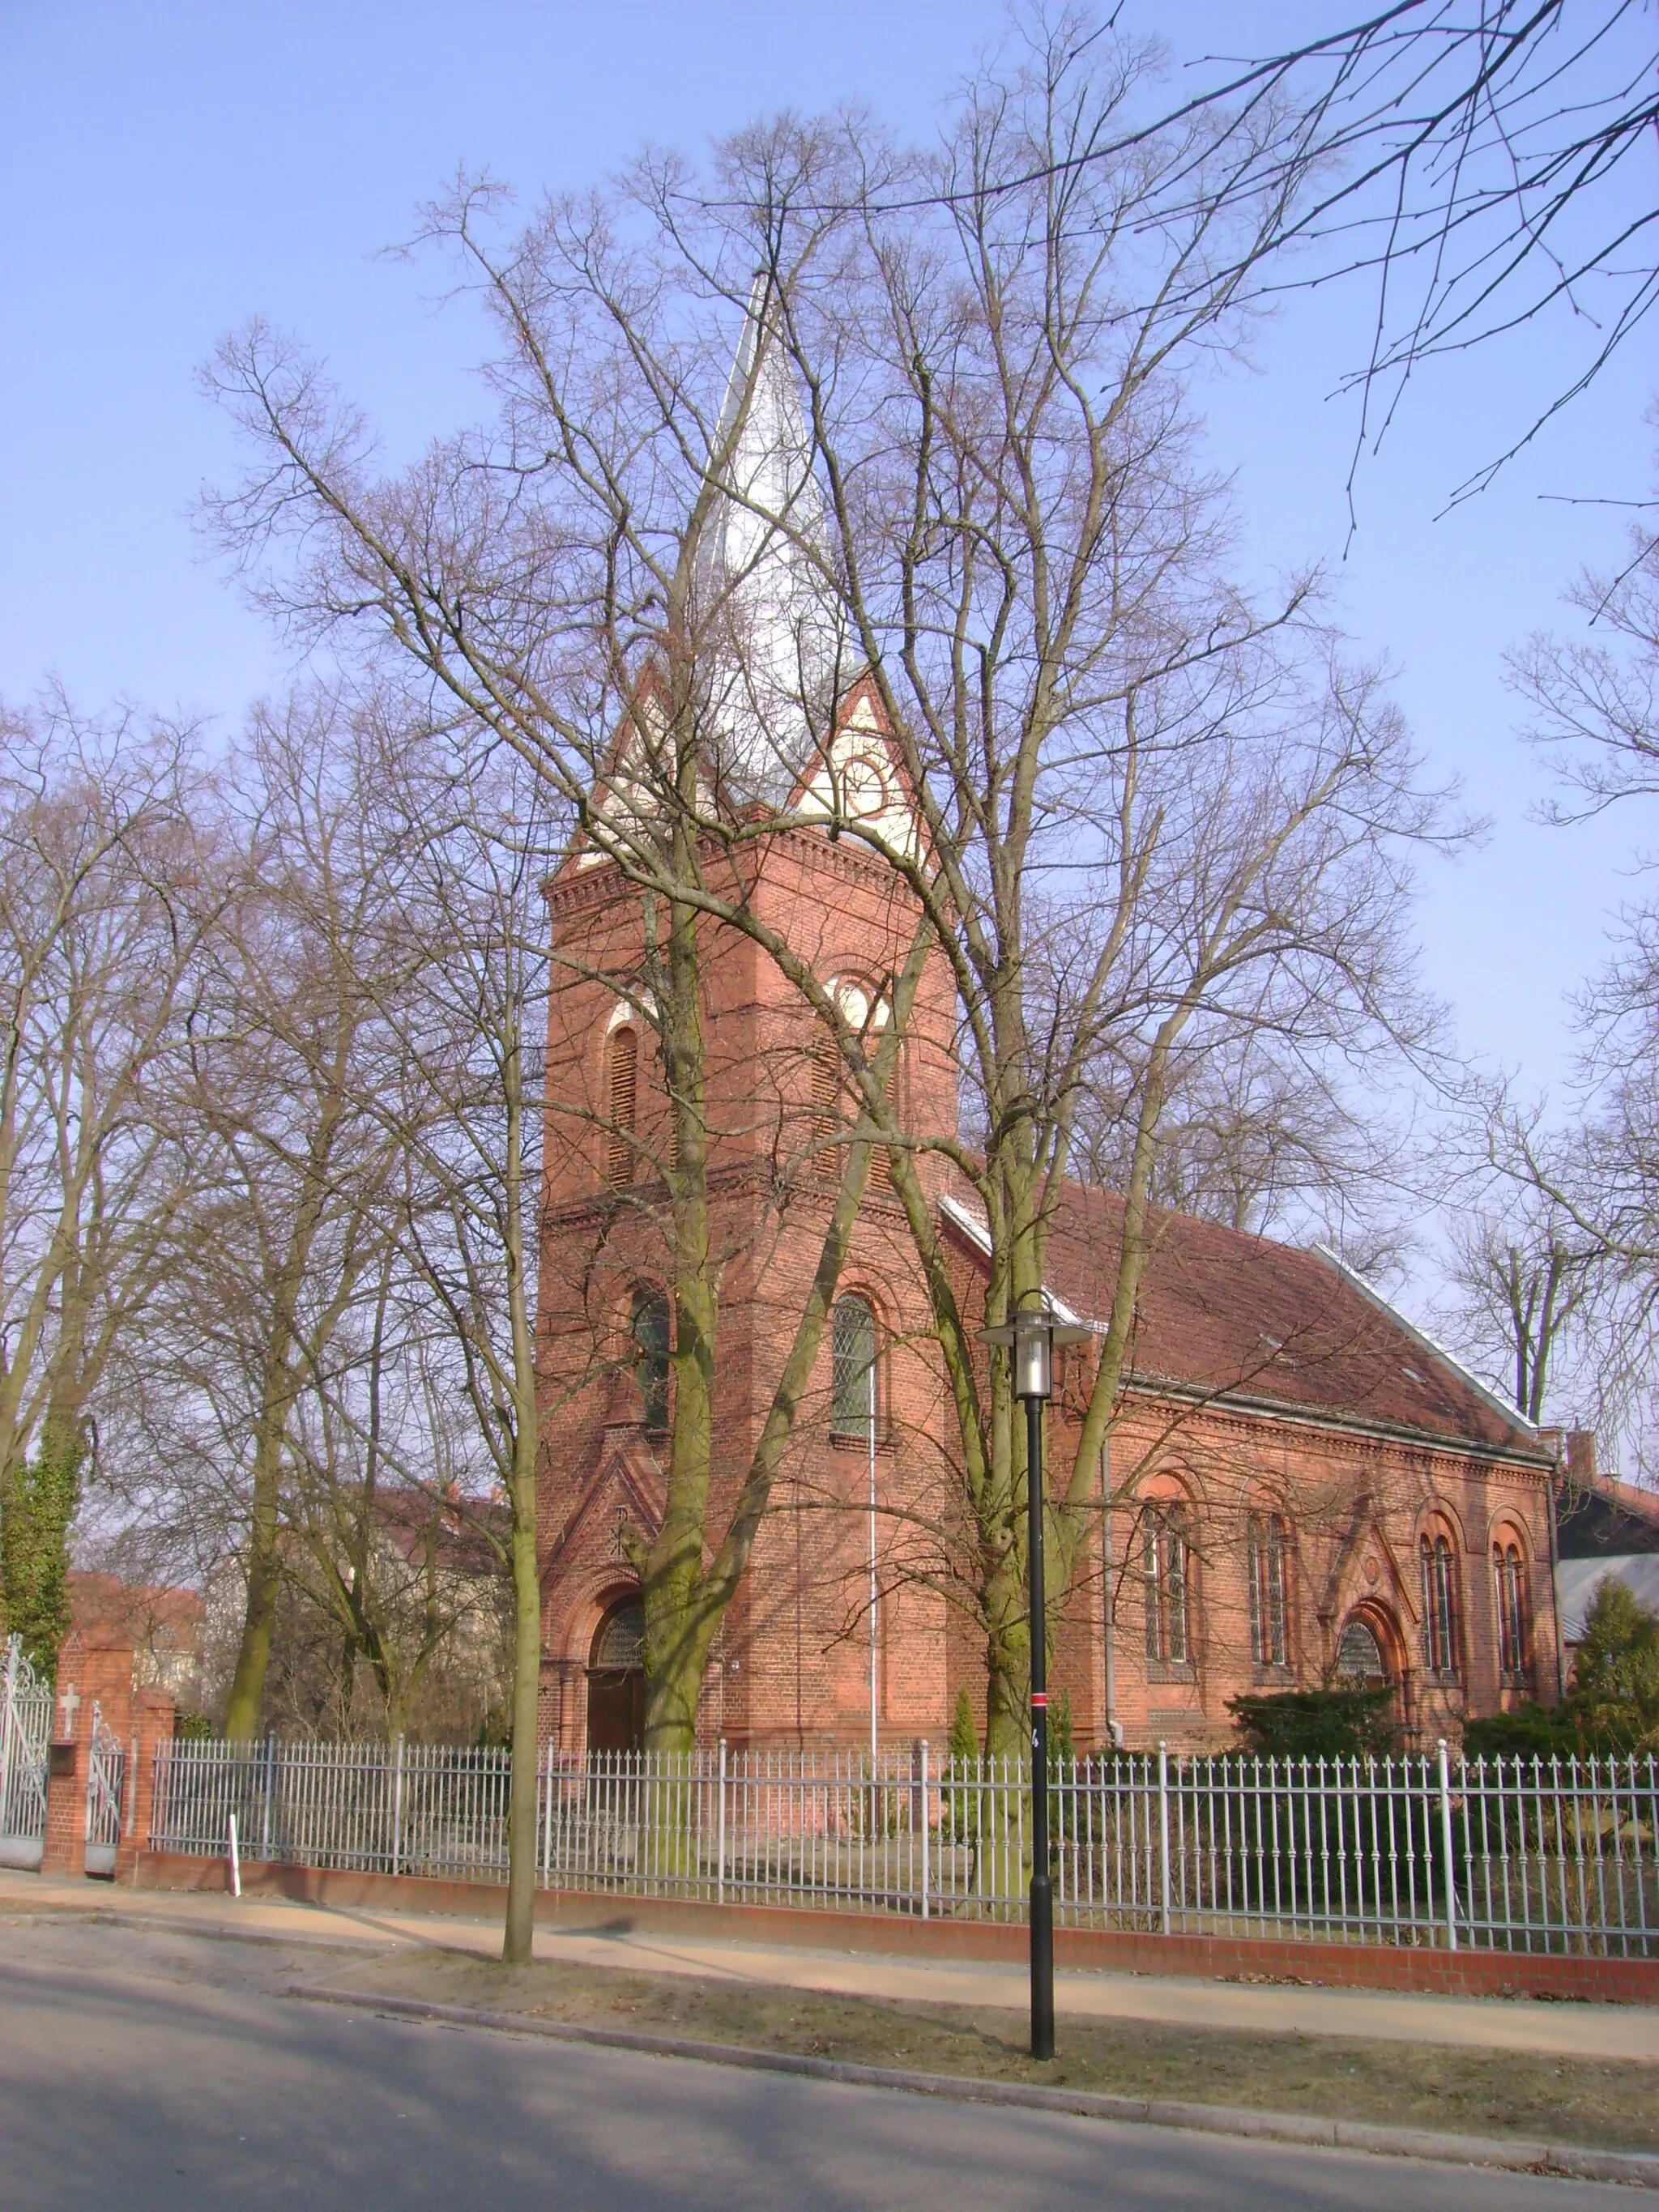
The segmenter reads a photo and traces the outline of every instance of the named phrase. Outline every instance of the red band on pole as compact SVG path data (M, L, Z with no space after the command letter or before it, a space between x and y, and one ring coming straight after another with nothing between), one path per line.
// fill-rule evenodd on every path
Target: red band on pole
M1030 1696L1030 1704L1034 1709L1045 1708L1048 1701L1046 1693L1036 1692Z

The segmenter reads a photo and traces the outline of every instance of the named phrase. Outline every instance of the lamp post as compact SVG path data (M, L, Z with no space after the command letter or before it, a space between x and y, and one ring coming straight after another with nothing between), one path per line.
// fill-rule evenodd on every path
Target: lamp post
M1033 2058L1047 2061L1054 2057L1053 1904L1048 1826L1048 1762L1044 1544L1043 1407L1052 1395L1053 1348L1085 1340L1093 1333L1083 1327L1055 1324L1042 1308L1025 1308L1008 1325L983 1330L981 1340L1012 1350L1015 1395L1024 1401L1026 1412L1030 1674L1033 1863L1030 1891L1030 2048Z

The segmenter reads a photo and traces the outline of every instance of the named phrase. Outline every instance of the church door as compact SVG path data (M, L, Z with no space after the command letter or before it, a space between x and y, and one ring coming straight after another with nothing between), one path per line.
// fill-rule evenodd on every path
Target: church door
M636 1751L643 1747L645 1719L642 1604L635 1595L611 1607L594 1638L587 1675L587 1749L591 1753Z

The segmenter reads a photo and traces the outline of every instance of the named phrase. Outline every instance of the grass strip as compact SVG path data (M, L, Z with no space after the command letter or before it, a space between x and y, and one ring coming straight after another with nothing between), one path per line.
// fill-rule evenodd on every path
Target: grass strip
M994 2008L817 1993L763 1984L544 1961L518 1968L454 1952L428 1952L337 1962L327 1980L341 1989L574 2025L629 2029L874 2067L1421 2130L1453 2135L1552 2141L1608 2149L1659 2153L1659 2071L1648 2063L1341 2037L1185 2027L1134 2021L1062 2018L1056 2061L1040 2067L1025 2052L1021 2015Z

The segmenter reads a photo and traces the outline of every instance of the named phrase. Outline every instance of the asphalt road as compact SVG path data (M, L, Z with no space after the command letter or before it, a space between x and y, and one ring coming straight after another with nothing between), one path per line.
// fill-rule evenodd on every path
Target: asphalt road
M6 2212L187 2212L224 2206L228 2212L396 2212L476 2206L506 2212L1130 2212L1200 2205L1208 2212L1293 2212L1335 2206L1385 2212L1584 2212L1634 2203L1631 2191L944 2103L924 2099L319 2008L281 1996L285 1954L249 1958L249 1946L141 1940L131 1930L14 1925L0 1931L0 2204Z

